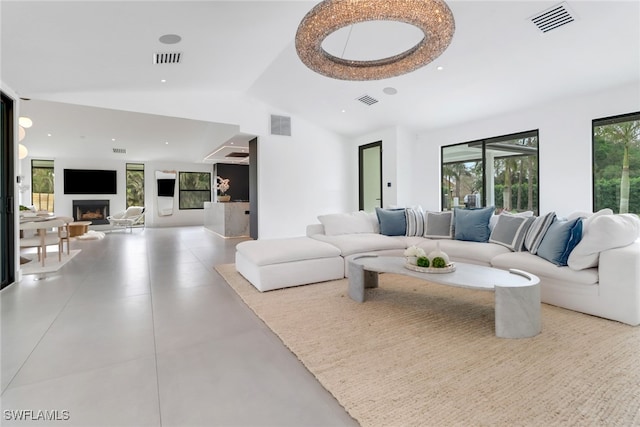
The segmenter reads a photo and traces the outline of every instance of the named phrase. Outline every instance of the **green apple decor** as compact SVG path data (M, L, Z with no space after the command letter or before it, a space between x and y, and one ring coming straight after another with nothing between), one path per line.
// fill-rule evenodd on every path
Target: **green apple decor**
M447 263L443 257L436 257L432 259L431 266L434 268L443 268L447 267Z
M417 266L420 267L428 268L430 265L429 259L426 257L419 257L417 260Z

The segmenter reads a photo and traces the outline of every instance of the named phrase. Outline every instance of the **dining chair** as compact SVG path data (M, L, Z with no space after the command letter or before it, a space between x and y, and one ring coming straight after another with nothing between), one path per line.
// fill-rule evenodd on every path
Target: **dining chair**
M64 224L60 227L58 227L57 231L58 235L61 240L61 248L64 249L64 242L66 241L67 250L66 251L67 255L71 254L70 253L70 236L69 223L74 222L74 217L57 216L56 219L64 221Z
M20 248L37 248L38 259L44 267L45 263L46 253L46 246L54 245L58 245L58 258L61 262L62 250L62 239L60 238L61 230L65 224L64 220L57 219L51 220L27 222L20 224L20 229L25 231L30 230L34 231L35 235L27 236L25 232L25 237L20 238ZM49 228L58 230L54 233L46 233Z

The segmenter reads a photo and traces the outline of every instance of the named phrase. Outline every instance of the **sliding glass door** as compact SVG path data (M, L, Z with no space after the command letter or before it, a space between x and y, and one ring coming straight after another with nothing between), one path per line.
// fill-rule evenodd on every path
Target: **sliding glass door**
M14 282L15 278L15 252L14 241L15 237L14 190L14 165L13 130L13 100L5 95L4 93L0 93L1 101L0 116L0 137L1 141L0 160L0 236L1 277L0 289L5 287Z

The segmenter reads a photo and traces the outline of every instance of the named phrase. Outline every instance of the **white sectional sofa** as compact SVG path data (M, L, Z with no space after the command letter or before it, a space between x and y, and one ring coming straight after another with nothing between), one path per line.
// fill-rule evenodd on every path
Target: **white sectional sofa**
M418 212L414 210L404 210L406 220L405 231L389 229L387 221L378 216L389 213L400 219L400 213L382 209L377 215L362 212L319 216L320 224L308 225L306 237L250 241L237 244L236 269L260 291L314 283L347 277L349 259L365 254L402 256L409 246L421 247L427 254L438 246L454 261L477 264L504 269L516 268L537 275L541 282L541 299L546 303L636 326L640 324L640 221L635 215L612 215L610 211L601 211L595 214L573 214L565 219L558 219L554 212L535 218L530 214L486 216L487 207L483 216L488 219L487 228L466 228L474 233L478 230L490 233L480 237L481 241L470 241L461 218L468 212L420 213L417 224L409 218ZM578 241L557 243L556 238L563 231ZM549 246L555 245L556 252L549 256Z

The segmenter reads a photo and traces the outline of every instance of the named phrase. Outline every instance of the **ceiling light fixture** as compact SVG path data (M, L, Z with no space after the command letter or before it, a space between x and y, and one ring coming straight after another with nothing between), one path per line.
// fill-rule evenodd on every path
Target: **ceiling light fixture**
M444 0L396 0L392 2L373 0L324 0L313 8L303 19L298 28L295 39L296 49L301 60L309 68L328 77L344 80L375 80L389 78L410 72L429 63L439 56L450 45L455 29L453 15ZM365 61L343 59L330 54L322 48L322 41L335 31L346 26L367 21L398 21L413 25L423 31L424 37L418 44L399 54L382 59Z
M29 117L23 116L21 117L19 117L19 125L26 129L32 127L33 123L31 119Z
M18 155L20 160L21 160L27 157L28 153L28 149L23 144L19 144L18 149Z

